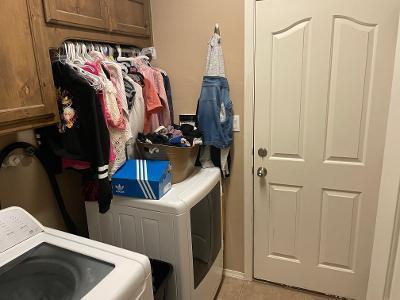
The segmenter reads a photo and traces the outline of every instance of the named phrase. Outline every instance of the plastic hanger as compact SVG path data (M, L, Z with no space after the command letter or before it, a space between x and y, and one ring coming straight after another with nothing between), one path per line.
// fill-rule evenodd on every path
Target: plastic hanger
M87 46L86 44L82 44L82 51L84 59L88 61L93 61L92 57L89 54L89 49L90 45L88 45L88 47Z
M140 55L132 58L134 60L142 60L143 59L149 61L150 59L148 56L144 55Z
M75 63L82 66L85 64L85 61L81 55L81 44L78 42L74 43L76 44L71 43L71 46L73 50L74 56L73 64L74 63Z
M132 66L134 62L138 60L143 59L147 60L148 63L149 59L147 56L125 57L122 56L122 51L120 45L116 46L118 54L117 61L118 62L129 62L131 66Z
M70 59L69 58L69 53L67 43L64 42L63 45L65 53L65 59L67 63Z
M68 41L63 44L65 45L64 46L66 51L66 56L67 58L66 63L73 69L78 73L82 75L93 88L97 90L103 89L103 84L99 77L93 74L82 69L80 64L79 63L83 62L82 66L84 63L83 59L80 60L78 57L78 51L79 45L78 47L73 43L69 41Z

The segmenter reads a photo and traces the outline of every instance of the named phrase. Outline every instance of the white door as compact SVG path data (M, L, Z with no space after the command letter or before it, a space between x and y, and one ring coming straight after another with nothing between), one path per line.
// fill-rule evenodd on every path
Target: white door
M365 299L370 263L389 101L400 0L265 0L256 2L256 98L255 102L254 179L254 274L256 278L331 294L359 299ZM256 170L264 166L269 173L264 177L259 177ZM264 158L258 155L258 148L266 148L269 154Z

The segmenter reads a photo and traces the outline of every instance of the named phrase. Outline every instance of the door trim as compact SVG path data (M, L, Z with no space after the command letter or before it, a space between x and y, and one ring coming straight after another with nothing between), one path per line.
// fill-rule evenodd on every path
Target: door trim
M389 112L387 124L387 128L381 180L379 195L373 248L370 273L368 285L367 300L381 299L388 300L395 299L391 297L392 287L397 289L396 294L400 289L391 284L393 279L400 277L400 272L398 265L400 262L400 248L398 250L400 226L400 149L400 137L397 130L400 126L400 120L398 116L400 112L400 72L400 32L398 29L397 43L395 55L394 72Z
M245 12L244 53L244 161L244 175L243 177L244 191L243 197L244 201L244 278L247 280L253 280L253 257L254 249L253 236L254 214L254 191L253 189L254 183L252 171L253 167L254 123L254 97L255 47L255 15L256 1L245 1Z

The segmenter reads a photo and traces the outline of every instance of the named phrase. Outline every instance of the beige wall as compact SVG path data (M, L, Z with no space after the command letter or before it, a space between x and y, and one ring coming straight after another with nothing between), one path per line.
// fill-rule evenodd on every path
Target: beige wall
M3 208L11 206L19 206L27 210L43 224L50 227L65 230L65 226L63 220L59 211L50 185L47 176L40 163L37 159L27 156L23 156L22 164L17 167L0 168L0 206ZM57 177L58 182L67 207L74 221L77 225L81 233L85 235L87 233L86 220L84 209L84 203L80 195L80 190L81 176L73 171L67 171ZM9 144L18 141L25 141L35 145L35 140L33 131L26 131L0 137L0 149ZM16 154L22 151L15 150Z
M226 65L226 72L230 85L235 114L240 115L242 132L235 133L233 155L232 176L224 182L225 202L225 267L234 270L243 271L243 186L242 182L243 164L243 73L244 51L243 47L244 33L244 1L236 0L203 1L151 0L153 25L154 41L158 54L157 64L167 70L171 78L176 115L180 113L194 113L200 90L207 52L207 43L212 33L214 25L217 21L220 25ZM26 209L45 225L56 228L64 229L64 224L55 204L55 200L45 173L39 163L34 159L24 159L23 165L16 168L0 169L0 203L3 208L12 205L17 205ZM80 176L71 171L67 171L61 176L57 176L65 201L74 219L82 231L86 229L83 202L80 196ZM33 131L28 131L0 137L0 149L13 141L25 141L34 143Z
M154 44L157 50L157 59L155 63L165 69L170 74L176 116L180 113L195 113L198 98L207 54L207 43L212 34L215 23L220 24L226 71L231 90L231 96L234 106L234 113L240 115L242 125L243 114L244 46L244 1L238 0L209 0L199 1L159 0L151 0L152 10ZM234 270L243 271L243 185L242 181L243 167L243 124L242 131L235 134L233 157L232 174L230 179L225 180L225 212L226 216L225 229L225 268Z

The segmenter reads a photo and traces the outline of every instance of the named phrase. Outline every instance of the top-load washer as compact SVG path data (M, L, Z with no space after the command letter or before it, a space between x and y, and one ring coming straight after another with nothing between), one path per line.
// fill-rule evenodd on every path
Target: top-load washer
M43 226L23 209L15 207L0 210L0 300L17 299L21 300L50 299L136 299L149 300L153 299L151 269L149 259L143 255L52 229Z

